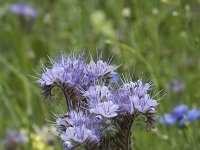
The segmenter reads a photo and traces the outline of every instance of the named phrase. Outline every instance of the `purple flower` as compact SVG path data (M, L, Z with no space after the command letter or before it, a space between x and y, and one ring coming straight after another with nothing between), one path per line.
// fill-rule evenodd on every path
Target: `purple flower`
M85 127L87 126L83 125L82 126L72 127L68 127L66 130L66 132L61 134L60 136L62 140L66 142L67 141L71 142L69 141L71 141L79 143L83 143L87 141L96 142L100 141L99 140L98 136L95 135L95 131L93 130L91 130Z
M56 123L59 130L61 139L64 141L64 145L65 149L71 149L81 144L85 145L84 144L88 145L95 144L100 141L101 132L103 131L99 120L97 123L96 118L96 116L90 116L82 112L71 111L68 115L58 118L57 117Z
M107 86L103 86L97 85L95 86L91 86L88 90L83 93L83 95L89 99L89 100L90 105L95 105L100 102L104 101L110 98L112 93L111 92L108 88Z
M43 68L43 73L39 75L39 80L37 80L41 87L43 96L50 102L52 102L52 98L53 94L52 95L52 90L55 86L59 87L66 97L67 107L67 109L72 109L75 107L75 103L76 103L82 99L81 94L81 89L87 89L89 81L87 76L86 75L86 69L87 67L85 62L83 58L84 53L79 54L81 55L76 55L72 53L68 56L68 57L63 54L60 54L57 61L55 61L50 58L49 59L51 63L52 67L48 67L48 68L42 64Z
M111 92L107 86L101 86L97 85L95 86L91 86L88 91L85 91L83 95L88 99L89 108L90 112L96 114L101 115L107 118L111 118L117 116L117 111L119 107L117 103L116 105L114 102L114 96L112 92Z
M3 139L3 143L6 150L15 149L16 149L16 148L20 143L27 142L28 140L28 139L27 135L19 133L18 131L12 130L8 132L6 137Z
M111 118L117 116L117 111L119 107L116 103L115 105L112 101L104 101L106 102L99 103L94 107L90 109L90 112L96 114L101 115L107 118Z
M136 111L142 113L146 113L149 109L158 105L157 101L152 99L151 98L149 94L147 94L150 86L148 83L142 84L142 81L140 80L136 81L138 82L133 82L131 81L122 85L118 91L118 95L119 95L117 99L119 104L120 104L120 107L123 111L123 109L127 111L131 114L135 113Z
M134 105L137 110L142 113L146 113L149 109L158 105L157 101L150 98L151 97L147 94L145 95L140 100L139 98L135 99L134 99L133 103L134 101Z
M125 95L130 96L134 96L143 97L146 93L147 95L148 89L149 91L150 85L148 83L142 84L142 82L140 78L137 82L133 82L131 81L127 83L124 83L122 87L121 86L120 91L124 93Z
M175 118L170 114L164 114L164 116L160 117L159 122L162 124L171 126L174 125L175 121L176 123L176 118Z
M39 85L50 85L54 83L58 80L72 85L77 85L84 86L84 75L85 77L84 71L86 67L86 65L83 59L83 55L82 54L79 56L78 57L72 56L74 54L71 54L67 57L66 57L63 54L59 55L59 58L57 62L54 61L50 58L49 58L52 64L53 65L51 69L46 68L48 67L43 66L44 73L41 74L41 79L37 81L41 84Z
M173 80L171 84L172 91L177 92L184 90L185 86L184 83L178 80Z
M112 78L116 73L113 71L115 70L120 66L116 67L115 67L111 65L107 62L105 62L99 59L96 63L94 61L92 57L91 56L91 60L90 62L87 66L87 73L88 77L92 80L96 80L100 79L107 84L110 84L108 83L112 82Z
M34 18L37 16L37 12L36 9L35 9L32 7L28 5L24 4L20 3L22 4L18 3L20 4L15 4L11 5L10 9L11 11L12 12L18 15L21 15Z
M59 55L58 61L54 63L54 66L58 67L62 67L64 68L63 79L65 82L75 84L80 86L83 87L88 84L88 77L86 77L86 64L84 60L84 53L82 53L79 55L77 55L72 53L67 57L63 55L64 54Z
M65 118L65 116L57 118L56 120L56 124L61 127L62 127L61 130L61 131L66 130L67 127L74 126L79 126L85 124L86 126L90 126L91 125L90 123L90 119L87 115L80 111L78 112L74 111L70 111L68 115L67 114Z
M51 69L49 69L45 67L44 70L45 68L45 72L41 75L41 79L39 81L38 79L38 84L39 82L41 86L50 85L51 85L55 82L57 81L55 80L62 80L62 76L64 72L64 68L62 67L54 67Z
M113 94L112 93L107 86L103 86L98 85L94 86L91 86L88 90L83 93L83 97L84 96L88 98L88 100L90 107L95 107L98 103L102 102L107 101L113 98Z

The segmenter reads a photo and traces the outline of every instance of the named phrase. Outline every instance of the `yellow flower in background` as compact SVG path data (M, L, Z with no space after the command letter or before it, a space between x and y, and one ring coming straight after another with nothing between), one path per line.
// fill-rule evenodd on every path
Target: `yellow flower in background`
M32 146L34 150L53 150L53 147L48 145L48 144L43 141L42 137L34 133L31 133L30 135L32 142Z

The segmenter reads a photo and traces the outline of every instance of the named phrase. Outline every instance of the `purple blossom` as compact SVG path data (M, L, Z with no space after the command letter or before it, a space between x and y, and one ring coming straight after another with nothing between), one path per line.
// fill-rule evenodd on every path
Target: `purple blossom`
M95 107L91 108L90 111L92 113L101 115L107 118L111 118L117 116L117 111L119 107L116 103L115 105L112 101L106 101L104 102L98 103Z
M93 130L91 130L85 127L87 126L83 125L82 126L68 127L66 130L66 132L61 134L60 136L62 140L66 142L66 141L70 142L71 141L79 143L83 143L87 141L96 142L100 141L99 140L98 136L95 135L95 131Z
M173 80L171 84L172 91L176 92L183 91L185 87L185 84L182 82L178 80Z
M56 124L62 127L62 129L64 129L64 131L67 127L72 126L79 126L85 124L86 126L90 126L90 119L87 115L80 111L78 112L74 111L70 111L72 112L69 112L69 114L63 117L60 117L56 119ZM65 128L63 128L64 126Z
M146 95L150 87L150 85L148 83L142 84L142 82L140 78L137 82L133 82L131 81L123 84L123 85L120 89L120 91L124 93L124 95L131 96L136 96L141 97L145 95L145 93Z
M111 118L117 116L117 111L119 107L118 104L114 103L114 96L112 92L111 92L107 86L101 86L97 85L95 86L91 86L88 91L86 91L84 92L84 96L88 98L89 109L91 113L92 113L96 114L101 115L107 118Z
M87 67L90 77L95 78L95 77L98 78L105 75L106 73L111 72L109 73L114 74L114 72L112 72L116 69L114 67L110 65L106 62L101 61L103 60L98 60L96 64L92 59L88 65L88 69Z
M63 79L65 82L75 84L80 86L83 87L88 84L88 78L86 76L86 64L83 58L84 57L84 53L82 53L79 55L78 56L72 53L67 57L62 54L59 56L58 61L53 64L57 67L62 67L64 68Z
M151 107L154 107L158 105L157 101L150 98L150 97L147 93L145 96L140 99L138 98L134 100L134 105L137 110L142 113L146 113Z
M79 112L73 111L72 111L68 113L70 114L57 118L56 123L60 133L60 137L63 141L63 142L65 149L71 149L75 147L80 144L90 144L95 144L99 141L102 134L103 130L105 130L105 125L104 128L101 124L101 120L102 121L101 117L97 116L88 115L86 111L85 113L80 111Z
M115 67L111 65L107 62L105 62L101 60L99 60L95 63L93 59L92 58L91 56L91 60L90 62L87 66L87 76L92 80L96 80L100 79L107 84L110 84L108 83L112 82L112 78L115 73L116 75L116 72L113 72L120 66L116 67Z
M97 61L97 65L92 58L89 64L86 64L85 60L84 59L84 52L79 55L74 54L71 52L69 56L65 56L64 54L60 54L57 61L55 61L50 58L49 59L52 65L52 67L47 67L43 65L43 73L39 75L39 80L37 81L40 85L43 94L46 99L47 97L47 99L52 97L51 90L52 88L56 86L60 87L64 92L65 89L65 95L70 98L73 102L72 104L74 108L74 103L82 99L81 96L81 90L87 90L92 86L99 80L100 80L106 83L106 84L110 82L110 76L117 73L114 73L114 67L110 65L106 62L104 62L101 60ZM68 105L67 103L68 109L69 109L71 101L70 103L67 99Z
M57 117L56 123L58 127L60 132L60 136L63 141L64 141L64 145L65 149L70 149L77 146L79 144L93 144L97 143L100 139L102 129L101 128L100 122L96 122L95 117L89 116L85 114L82 112L71 111L68 115L58 118Z
M37 16L37 12L36 9L35 9L32 7L26 4L20 3L18 4L14 4L10 6L10 8L11 12L16 13L14 14L30 17L35 18Z
M70 55L68 56L70 57L65 57L65 56L61 54L59 57L59 60L56 62L49 58L52 64L53 65L51 69L46 68L48 67L43 66L44 71L45 72L41 74L41 79L37 81L41 84L39 85L50 85L59 80L59 81L67 83L71 85L78 85L82 86L86 83L84 83L84 78L85 74L84 73L84 69L86 68L85 64L86 65L83 59L83 56L81 55L77 57Z
M64 72L64 68L62 67L54 67L51 69L49 69L45 67L44 70L45 68L45 72L41 75L41 79L38 80L38 84L39 82L41 86L50 85L51 85L55 82L57 81L55 80L62 80L62 76Z
M123 109L127 111L131 114L136 113L134 112L146 113L149 109L158 105L157 101L152 99L148 93L147 95L150 86L148 83L142 84L142 81L140 80L136 81L138 82L133 82L131 81L127 83L122 84L124 85L118 90L119 97L118 95L118 101L122 110L124 110Z
M28 136L24 134L17 132L19 131L12 130L8 132L6 137L3 139L3 143L6 150L16 149L16 148L19 144L24 142L28 142Z
M112 93L107 86L103 86L97 85L95 86L91 86L88 90L83 93L83 97L84 96L88 98L88 100L90 107L95 107L98 103L110 100L113 98L113 94Z

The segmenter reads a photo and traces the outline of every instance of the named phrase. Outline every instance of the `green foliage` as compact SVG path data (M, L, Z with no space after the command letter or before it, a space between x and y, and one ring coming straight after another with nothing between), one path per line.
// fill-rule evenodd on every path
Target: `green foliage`
M112 0L107 1L73 0L47 0L43 1L37 0L31 0L26 3L35 7L39 13L35 20L22 19L9 11L10 5L16 2L14 0L6 1L0 0L0 66L1 70L0 75L0 116L1 120L0 129L0 139L5 136L6 130L13 129L19 130L23 129L28 130L31 134L35 132L33 125L40 127L49 123L44 119L54 121L51 111L57 113L62 107L62 103L54 110L52 107L49 111L48 103L44 103L40 94L40 90L35 80L27 75L37 75L33 70L40 72L40 58L43 62L47 62L47 55L55 57L58 51L80 50L90 51L94 56L97 50L104 50L106 60L110 55L115 54L115 65L123 63L123 66L118 70L127 70L134 71L135 78L142 75L144 79L152 78L157 83L158 91L162 90L167 93L160 103L158 112L160 115L171 111L176 104L185 103L190 107L195 107L200 108L200 58L200 31L198 26L200 23L199 12L200 14L200 0L195 0L191 1L187 0L153 0L149 1L141 0L118 1ZM200 145L199 141L200 137L199 127L200 123L198 119L197 121L182 129L175 127L165 127L158 125L156 129L149 133L140 129L136 124L134 128L134 145L136 150L145 149L153 150L158 149L197 149ZM170 89L170 84L174 79L182 81L185 85L184 91L174 92ZM58 139L55 148L56 149L61 145ZM158 97L163 96L163 91L156 96ZM33 141L30 141L27 147L31 147Z

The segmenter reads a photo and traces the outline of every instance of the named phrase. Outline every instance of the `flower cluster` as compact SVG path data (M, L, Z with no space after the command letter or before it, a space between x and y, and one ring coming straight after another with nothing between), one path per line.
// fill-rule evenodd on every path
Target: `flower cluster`
M186 122L191 122L199 118L200 118L200 110L198 110L195 108L194 108L190 110L188 110L188 108L185 104L181 104L177 106L173 109L172 115L167 113L160 117L160 120L159 120L161 124L172 126L173 126L177 121L179 126L185 126Z
M62 54L60 54L57 61L53 61L50 57L51 67L47 67L43 65L43 73L39 75L38 82L45 98L52 102L52 89L57 86L61 89L65 97L67 106L67 112L56 119L55 125L58 129L59 135L63 142L66 150L78 147L83 147L87 149L92 149L96 148L109 149L110 145L113 148L130 149L130 142L128 142L131 138L130 130L134 120L141 116L146 116L146 122L152 124L156 119L156 107L158 103L152 96L150 92L152 85L149 83L142 83L142 80L133 81L131 77L121 78L119 73L115 72L119 66L115 67L110 64L111 60L107 61L102 61L101 54L95 63L91 55L88 64L84 58L84 53L79 54L81 55L71 53L69 56ZM108 140L111 142L104 142Z
M72 111L68 113L70 114L57 118L56 123L57 126L59 130L61 139L64 141L64 145L65 149L69 149L82 145L90 147L94 146L98 143L100 139L101 133L100 128L101 130L101 125L98 120L99 120L98 116L90 116L87 114L82 113L84 112L78 111L80 112Z

